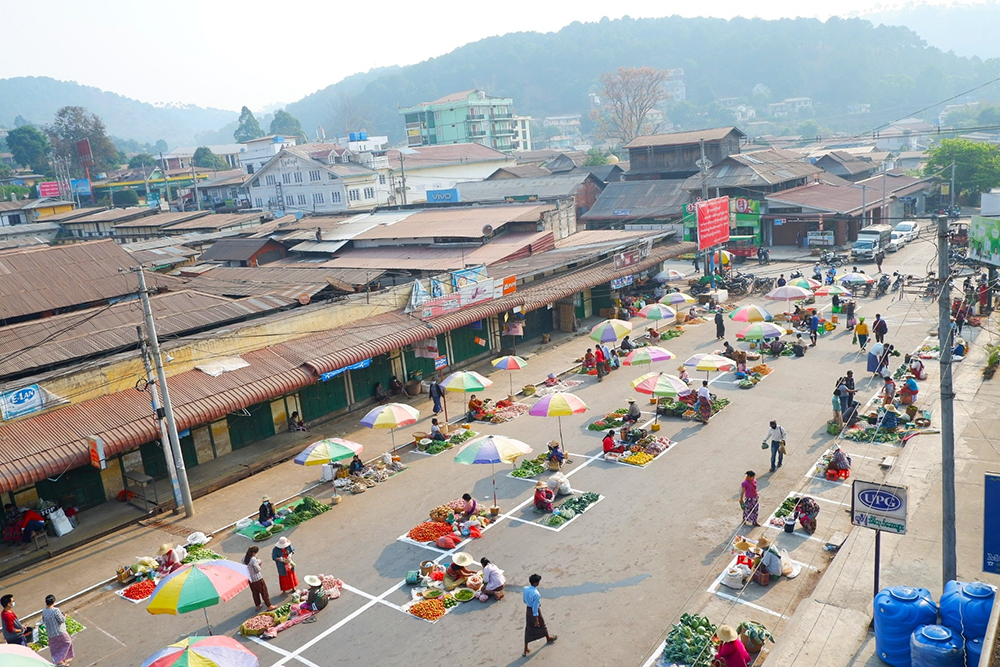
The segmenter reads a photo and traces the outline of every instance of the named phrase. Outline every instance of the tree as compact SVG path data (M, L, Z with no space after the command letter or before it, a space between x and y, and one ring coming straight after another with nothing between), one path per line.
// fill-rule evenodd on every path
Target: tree
M254 116L247 106L243 106L238 121L238 126L234 133L235 140L240 143L252 140L264 136L262 129Z
M926 175L940 174L943 179L948 180L951 174L951 165L955 163L955 184L956 194L967 192L971 203L978 199L978 194L1000 185L1000 149L994 145L956 138L943 140L930 150L925 170Z
M607 158L599 148L593 147L588 152L588 156L583 165L584 166L600 166L605 165L609 162Z
M276 112L270 124L269 130L270 134L288 136L300 137L304 138L303 130L300 121L284 110L283 109Z
M148 153L140 153L133 156L128 162L128 167L131 169L136 169L151 166L157 166L158 162L154 156Z
M48 168L48 155L51 149L51 145L47 136L31 125L22 125L10 131L7 136L7 143L16 163L26 167L30 167L35 173L45 173Z
M14 120L14 126L17 128L27 125L30 125L29 121L28 121L18 114Z
M132 206L137 206L139 202L138 196L135 190L129 189L123 189L125 190L114 191L112 195L112 201L114 206L124 208Z
M81 175L85 172L77 153L76 143L85 139L89 140L94 163L93 169L97 172L112 170L120 165L118 151L107 134L103 121L96 115L79 106L64 106L56 112L54 123L47 130L55 154L69 157L75 173Z
M613 72L600 73L601 88L600 97L602 101L601 107L592 111L592 117L595 123L595 132L600 136L613 139L625 145L645 132L655 132L657 128L650 126L646 119L647 113L666 98L665 85L668 75L666 71L647 67L632 68L621 67Z
M351 96L341 91L330 105L331 120L330 129L335 136L342 135L347 136L350 132L354 132L374 126L373 118L375 114L373 108L359 96Z
M155 143L154 148L155 153L162 153L168 151L168 145L166 141L162 139L158 139Z
M227 169L227 164L220 157L216 155L206 146L202 146L197 148L192 158L192 164L197 167L212 169L218 169L222 170Z

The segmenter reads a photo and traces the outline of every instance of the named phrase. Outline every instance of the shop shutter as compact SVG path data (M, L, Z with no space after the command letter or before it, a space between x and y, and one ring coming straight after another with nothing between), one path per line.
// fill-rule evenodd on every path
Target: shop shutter
M167 469L166 458L159 441L152 441L141 445L139 449L145 474L156 479L161 479L167 475Z
M250 406L247 410L251 416L246 416L242 414L227 414L227 422L232 450L238 450L275 434L273 420L269 403L265 402Z
M107 501L100 470L88 465L68 471L56 480L45 479L36 484L36 490L40 498L58 503L64 499L77 508L84 509L98 506Z
M366 368L348 371L351 375L351 380L353 391L354 402L359 402L369 399L373 396L375 384L381 382L384 390L388 393L390 388L390 382L392 375L391 361L387 355L380 355L373 358L371 364Z
M524 335L517 342L530 340L538 337L545 333L549 333L554 330L553 323L553 311L544 307L528 312L526 315L524 323Z
M192 436L189 431L188 434L180 438L180 446L184 462L185 468L192 468L197 466L199 462L198 461L197 452L193 435Z
M416 357L412 347L408 347L403 353L408 376L407 380L412 378L413 371L419 371L422 375L421 380L429 380L434 373L434 359ZM446 339L444 334L439 334L437 338L439 354L444 354L446 349Z
M594 315L597 315L601 309L614 307L614 305L611 294L610 284L606 283L592 288L591 292L592 298L592 307Z
M314 384L304 388L299 393L299 402L302 412L302 418L307 421L314 420L336 411L346 408L348 404L346 388L346 374L343 373L327 381Z
M468 327L461 327L450 332L452 353L454 359L449 359L450 364L456 366L467 360L481 355L489 351L487 323L484 319L479 322L482 328L476 329ZM487 341L487 345L481 345L476 342L476 338Z

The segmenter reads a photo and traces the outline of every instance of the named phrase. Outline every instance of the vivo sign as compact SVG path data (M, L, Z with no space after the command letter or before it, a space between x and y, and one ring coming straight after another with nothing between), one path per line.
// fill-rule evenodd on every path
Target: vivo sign
M434 190L428 190L426 194L428 203L443 203L460 202L461 200L459 191L455 188L450 189Z
M853 483L852 508L852 524L899 534L906 534L907 512L907 488L856 480Z

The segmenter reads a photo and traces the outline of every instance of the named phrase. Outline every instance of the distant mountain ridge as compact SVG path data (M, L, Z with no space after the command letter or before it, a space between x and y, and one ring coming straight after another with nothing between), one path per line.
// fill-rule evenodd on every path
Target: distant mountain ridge
M194 144L196 134L221 127L238 117L238 112L175 103L156 106L92 87L45 77L17 77L0 80L0 127L12 128L15 117L19 115L38 126L51 123L57 110L66 105L82 106L101 117L111 136L151 143L163 138L171 147Z
M860 18L879 24L905 26L918 34L930 44L944 51L953 51L960 56L977 57L983 60L1000 57L1000 42L995 38L1000 25L1000 0L955 5L911 4L898 9L873 11L860 14ZM993 30L987 29L992 24Z

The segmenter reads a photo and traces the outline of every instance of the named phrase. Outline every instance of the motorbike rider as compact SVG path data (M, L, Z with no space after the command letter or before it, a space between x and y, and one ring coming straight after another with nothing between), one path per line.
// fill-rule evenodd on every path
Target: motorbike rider
M897 291L902 287L903 281L903 275L897 271L893 271L894 281L892 287L892 291Z
M826 277L826 285L833 285L835 281L837 269L834 267L830 267L827 272Z
M818 261L814 266L813 271L813 279L822 282L823 278L822 273L822 269L821 265Z
M890 285L890 279L888 274L882 274L879 280L877 288L877 295L880 296L886 293Z

